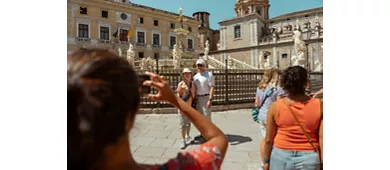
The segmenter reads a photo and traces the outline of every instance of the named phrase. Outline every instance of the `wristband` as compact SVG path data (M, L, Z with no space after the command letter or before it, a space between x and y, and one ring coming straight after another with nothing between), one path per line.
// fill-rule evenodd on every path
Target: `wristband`
M271 161L269 159L264 157L263 159L264 163L269 163Z

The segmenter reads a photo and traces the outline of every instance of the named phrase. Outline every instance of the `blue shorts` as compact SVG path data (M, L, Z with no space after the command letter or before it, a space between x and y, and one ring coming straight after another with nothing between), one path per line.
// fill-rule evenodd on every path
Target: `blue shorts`
M302 152L304 151L294 151L279 149L275 147L273 147L270 158L270 170L315 170L319 167L318 157L317 153L314 151Z

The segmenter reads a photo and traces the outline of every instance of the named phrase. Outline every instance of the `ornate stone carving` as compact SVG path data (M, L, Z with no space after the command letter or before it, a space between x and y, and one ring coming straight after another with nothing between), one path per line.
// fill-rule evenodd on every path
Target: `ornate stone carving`
M316 60L315 63L315 67L314 72L322 72L323 70L323 64L318 60Z

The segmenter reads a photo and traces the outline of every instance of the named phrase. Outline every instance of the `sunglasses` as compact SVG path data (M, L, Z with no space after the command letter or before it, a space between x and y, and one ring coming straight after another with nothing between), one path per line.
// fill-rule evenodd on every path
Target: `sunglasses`
M198 67L203 67L203 65L201 64L197 64Z

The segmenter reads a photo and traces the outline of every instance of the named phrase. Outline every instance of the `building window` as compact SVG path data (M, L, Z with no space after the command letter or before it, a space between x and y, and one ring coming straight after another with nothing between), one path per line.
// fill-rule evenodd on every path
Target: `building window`
M285 53L283 54L282 55L282 59L285 59L289 56Z
M102 14L101 14L103 18L108 18L108 11L102 11Z
M128 41L128 35L127 37L128 33L128 30L121 30L120 33L120 41Z
M153 34L153 45L160 45L160 35L158 34Z
M143 32L137 32L137 43L142 44L146 43L145 42L145 33Z
M192 27L188 27L188 31L191 32L192 32Z
M257 10L257 12L260 16L261 14L261 10Z
M138 18L138 23L141 24L145 23L144 22L143 18L141 17Z
M87 7L80 7L80 14L82 14L87 15Z
M143 52L139 52L138 55L139 58L144 58L144 53Z
M170 46L173 47L176 43L176 37L172 36L170 36Z
M84 24L79 24L78 33L79 34L78 37L83 38L89 38L89 32L88 25Z
M234 38L240 38L241 36L241 26L235 26L234 29Z
M171 23L170 26L171 29L175 29L175 24L173 23Z
M188 39L187 42L188 49L193 49L193 40L192 39Z
M309 15L305 15L305 17L309 17Z
M158 20L154 20L154 26L158 26Z
M100 39L105 40L109 40L109 27L100 27Z

